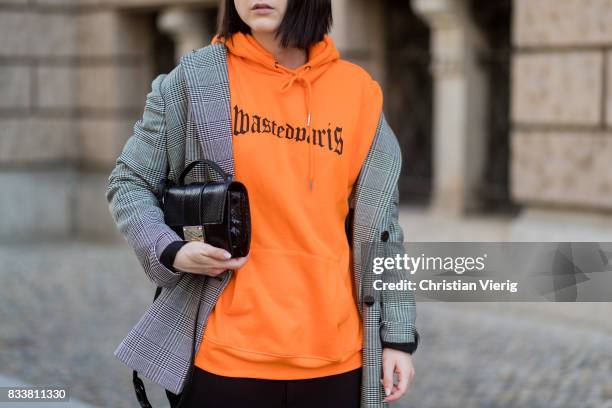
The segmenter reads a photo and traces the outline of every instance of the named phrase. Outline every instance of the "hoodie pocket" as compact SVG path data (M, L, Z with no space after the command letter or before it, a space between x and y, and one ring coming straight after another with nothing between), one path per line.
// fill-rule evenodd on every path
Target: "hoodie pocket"
M345 285L350 271L344 270L336 259L303 252L272 249L252 248L250 258L246 265L234 274L234 280L219 300L216 313L223 323L218 326L216 342L247 352L283 357L296 357L313 360L311 366L323 365L330 361L341 361L347 353L347 340L357 336L357 330L351 322L351 313L356 313L356 307L352 297L351 286Z

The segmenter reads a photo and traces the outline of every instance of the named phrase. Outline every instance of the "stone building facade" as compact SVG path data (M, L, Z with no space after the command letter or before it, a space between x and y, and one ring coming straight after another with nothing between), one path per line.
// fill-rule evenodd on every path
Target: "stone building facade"
M333 0L334 17L333 37L343 56L363 66L382 84L385 94L385 107L404 149L403 203L420 202L432 211L458 217L491 209L484 205L492 191L496 199L494 209L513 207L517 227L531 225L542 217L553 223L570 218L592 225L610 222L608 215L612 207L612 179L609 164L612 151L612 0L360 0ZM151 80L158 73L170 71L177 56L208 43L215 28L217 0L0 0L0 187L0 241L73 238L119 239L103 194L109 172L142 111Z
M512 138L513 155L512 164L512 189L514 198L519 202L535 206L551 205L587 211L609 211L612 207L612 24L612 0L566 1L544 0L517 0L514 26L513 87L512 118L514 126Z
M98 1L12 0L0 2L0 167L0 184L5 193L0 196L0 235L3 240L25 240L111 236L115 229L102 193L106 177L137 117L142 111L144 98L152 73L152 48L149 16L122 11Z

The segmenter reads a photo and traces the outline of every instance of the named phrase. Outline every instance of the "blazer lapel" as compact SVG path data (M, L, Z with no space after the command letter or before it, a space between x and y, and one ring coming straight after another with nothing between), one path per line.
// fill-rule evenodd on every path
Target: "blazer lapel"
M213 44L181 57L181 63L184 69L187 86L188 105L187 112L187 120L194 128L197 134L203 154L203 158L214 161L230 174L234 175L234 164L232 136L229 80L226 63L227 51L223 44ZM211 172L210 177L215 179L216 175Z

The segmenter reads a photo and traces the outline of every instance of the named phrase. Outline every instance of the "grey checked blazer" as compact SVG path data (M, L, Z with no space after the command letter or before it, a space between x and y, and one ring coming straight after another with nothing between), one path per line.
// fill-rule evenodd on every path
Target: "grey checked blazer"
M229 270L222 280L170 270L160 262L160 255L167 245L182 238L164 223L164 217L153 191L162 178L167 177L175 181L188 162L203 158L215 161L228 173L234 174L229 87L225 46L215 43L186 54L170 73L157 76L147 97L143 117L135 123L133 134L127 141L109 177L106 192L109 208L119 230L133 250L149 279L164 290L115 350L115 356L145 377L176 394L182 391L191 367L191 352L198 349L209 314L232 275ZM373 142L349 200L354 213L352 225L353 275L364 333L361 406L374 408L388 405L382 402L384 391L380 384L382 353L381 341L395 343L409 343L415 340L415 303L412 293L406 291L380 292L370 289L372 277L365 266L380 248L381 234L387 230L390 242L403 242L403 232L398 222L398 192L397 185L401 164L401 153L396 137L381 114ZM196 167L190 176L195 180L216 179L216 174L205 174L201 167ZM192 344L195 329L196 345ZM376 243L362 247L362 243Z

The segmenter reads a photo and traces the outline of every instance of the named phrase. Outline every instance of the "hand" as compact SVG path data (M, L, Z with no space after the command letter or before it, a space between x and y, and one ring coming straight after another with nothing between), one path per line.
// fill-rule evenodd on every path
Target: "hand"
M388 348L384 348L382 356L383 379L380 380L385 390L386 397L383 402L390 402L398 400L405 394L413 379L415 372L410 354L402 351ZM394 372L398 374L398 383L394 385Z
M244 265L248 259L248 256L239 258L231 258L231 254L225 250L200 241L191 241L181 247L177 253L173 265L173 267L179 271L205 275L215 277L229 269L234 270L238 269Z

